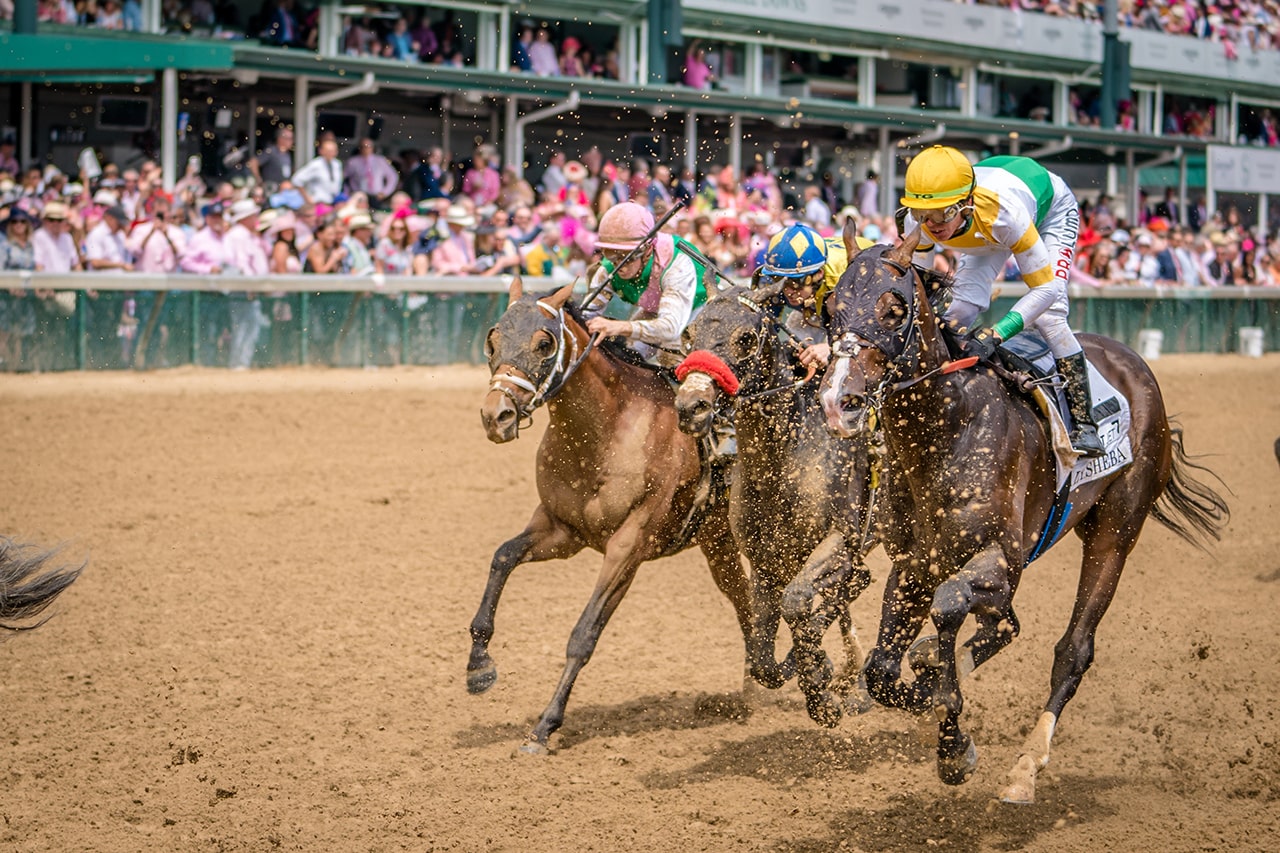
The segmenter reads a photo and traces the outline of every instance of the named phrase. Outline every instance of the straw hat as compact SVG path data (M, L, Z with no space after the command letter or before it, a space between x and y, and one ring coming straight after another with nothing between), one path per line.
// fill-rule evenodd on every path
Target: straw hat
M363 211L357 211L345 219L346 224L349 230L354 231L363 228L373 228L373 222L370 216Z
M580 161L568 161L564 166L562 170L567 181L571 183L577 183L583 181L587 176L587 171L585 166Z
M42 218L50 220L65 220L69 218L69 209L67 205L61 202L51 201L46 204L42 213Z
M250 199L243 199L235 202L231 207L227 217L233 222L238 222L244 219L261 213L261 208Z
M445 221L450 224L459 225L465 228L470 228L475 226L476 220L474 216L469 212L467 208L461 205L451 205L448 209L445 216Z

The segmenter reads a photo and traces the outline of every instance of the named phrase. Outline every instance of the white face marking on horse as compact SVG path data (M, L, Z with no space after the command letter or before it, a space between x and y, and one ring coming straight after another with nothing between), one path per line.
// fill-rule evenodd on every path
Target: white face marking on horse
M821 401L829 426L833 430L842 428L843 414L840 402L843 395L843 389L844 383L849 373L851 359L846 356L834 356L828 374L829 385L821 395Z

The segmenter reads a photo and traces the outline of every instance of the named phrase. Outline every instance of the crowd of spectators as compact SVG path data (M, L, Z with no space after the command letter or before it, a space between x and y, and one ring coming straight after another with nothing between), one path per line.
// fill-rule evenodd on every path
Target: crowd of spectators
M1219 43L1228 58L1237 59L1246 51L1266 51L1280 48L1280 0L1118 0L1119 26L1197 38ZM457 53L453 13L442 3L443 20L431 25L427 8L386 3L363 4L364 14L344 18L343 50L430 63ZM295 0L265 0L257 14L243 21L236 5L228 0L162 0L162 21L176 29L217 29L284 45L315 48L316 4L303 5ZM116 29L141 29L142 15L139 0L38 0L37 20L65 24L80 24ZM534 70L520 65L521 70L547 75L590 76L597 65L594 51L575 37L555 39L550 29L527 24L528 41L522 31L520 40L526 49L541 42L551 46ZM955 0L962 3L1003 6L1010 10L1101 21L1105 4L1096 0ZM0 0L0 18L12 18L12 0ZM569 47L578 47L577 61Z
M692 242L725 273L745 281L759 264L770 237L795 220L833 236L851 216L861 236L889 243L898 237L893 210L880 210L878 178L871 170L845 199L831 175L796 185L758 161L742 176L729 165L713 165L700 175L641 157L615 161L593 146L573 160L563 151L552 151L535 184L501 162L494 144L479 144L468 158L448 162L441 147L384 156L374 139L362 139L345 152L331 135L320 138L315 156L294 171L292 129L280 126L273 141L249 159L245 184L206 185L194 156L170 194L153 160L131 169L81 156L81 173L70 177L52 166L16 169L12 140L0 141L0 264L4 269L120 275L132 272L226 276L230 307L229 363L240 368L249 365L260 328L292 319L288 302L234 289L236 277L281 274L336 274L370 277L374 292L393 276L489 276L516 271L557 284L584 278L595 257L595 227L604 210L624 200L638 201L659 217L679 201L686 205L668 226ZM1157 204L1140 203L1136 220L1117 213L1106 196L1083 206L1076 281L1094 285L1280 285L1280 239L1243 226L1235 209L1209 215L1199 203L1183 214L1170 192ZM30 300L0 299L0 359L33 330ZM116 329L125 349L137 334L136 301L126 300ZM940 270L953 270L956 259L940 252L932 260ZM58 300L61 294L39 292L39 300Z

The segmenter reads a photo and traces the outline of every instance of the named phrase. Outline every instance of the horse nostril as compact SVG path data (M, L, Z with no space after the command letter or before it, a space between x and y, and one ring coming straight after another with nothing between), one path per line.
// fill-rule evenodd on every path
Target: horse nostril
M516 419L516 414L514 410L508 408L499 412L496 418L496 422L501 426L506 426Z
M695 400L688 408L689 415L695 417L700 417L708 413L711 408L711 404L705 400Z

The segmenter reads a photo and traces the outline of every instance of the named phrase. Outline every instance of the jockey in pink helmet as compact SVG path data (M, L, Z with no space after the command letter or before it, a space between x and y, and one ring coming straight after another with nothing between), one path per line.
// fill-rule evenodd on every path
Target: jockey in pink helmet
M685 247L684 241L665 233L652 234L655 222L649 210L637 203L625 202L608 209L600 221L596 246L602 253L603 259L590 285L591 290L603 284L600 294L585 309L589 332L626 338L630 346L651 358L660 348L679 352L681 334L706 300L705 269ZM601 316L614 296L636 307L630 319L622 320ZM638 247L628 261L626 256Z

